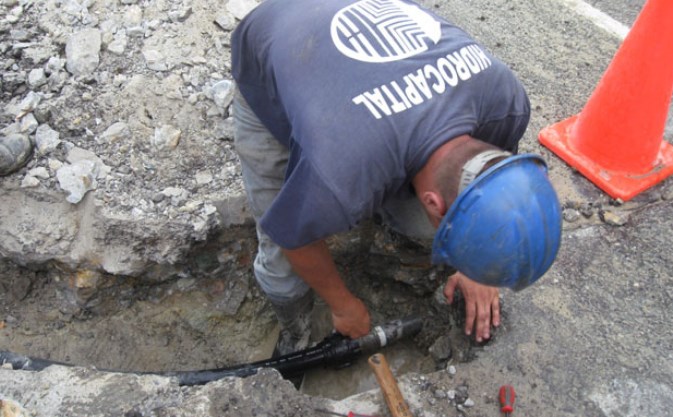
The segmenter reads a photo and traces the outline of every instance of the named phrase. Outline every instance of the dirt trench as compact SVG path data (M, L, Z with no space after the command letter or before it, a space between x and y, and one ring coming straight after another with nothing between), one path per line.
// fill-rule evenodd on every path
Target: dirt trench
M0 278L0 347L19 354L100 369L146 372L219 368L269 358L279 331L274 314L256 284L251 269L255 248L254 230L250 227L240 227L214 237L194 248L184 263L159 272L155 270L140 276L116 276L88 270L71 270L54 262L26 268L3 260ZM425 247L380 226L371 225L335 238L330 243L349 286L368 305L374 325L415 314L424 319L424 329L417 337L383 349L396 373L416 372L425 373L445 368L448 360L468 361L478 346L459 336L464 313L460 301L450 308L442 300L441 290L444 272L429 265ZM366 365L366 357L343 369L317 368L307 373L301 390L306 394L339 399L375 388L375 378ZM318 342L332 331L328 308L319 299L314 310L312 336L314 342Z

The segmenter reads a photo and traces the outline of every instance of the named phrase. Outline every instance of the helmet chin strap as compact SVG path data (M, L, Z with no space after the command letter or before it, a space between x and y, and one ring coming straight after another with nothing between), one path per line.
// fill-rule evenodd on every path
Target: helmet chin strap
M476 155L466 162L463 166L461 172L461 176L459 184L458 195L477 177L487 163L492 160L499 157L508 157L512 155L510 152L499 150L487 150Z

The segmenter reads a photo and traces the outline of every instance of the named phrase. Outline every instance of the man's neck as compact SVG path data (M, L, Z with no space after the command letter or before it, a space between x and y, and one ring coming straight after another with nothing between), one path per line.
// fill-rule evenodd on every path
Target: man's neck
M473 139L467 135L462 135L446 142L434 151L425 164L413 178L412 183L418 196L425 191L440 192L436 182L435 177L435 173L440 163L448 158L454 158L460 153L455 151Z

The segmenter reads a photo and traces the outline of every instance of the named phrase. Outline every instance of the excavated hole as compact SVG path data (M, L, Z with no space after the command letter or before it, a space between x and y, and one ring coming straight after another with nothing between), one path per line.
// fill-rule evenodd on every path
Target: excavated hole
M89 269L71 270L55 263L26 267L17 266L8 261L0 261L3 272L0 276L0 349L24 355L102 369L133 371L196 370L231 366L268 358L273 350L278 330L273 312L256 286L251 269L255 248L254 236L249 227L228 231L194 248L183 265L155 268L138 277L112 276ZM440 289L445 274L426 265L427 254L422 247L381 228L373 226L335 239L329 243L351 289L369 306L373 324L380 324L412 314L424 318L424 329L417 337L382 349L396 375L412 372L426 373L446 367L448 362L469 361L477 347L461 334L463 305L448 306L442 303ZM350 366L342 369L316 368L306 374L301 390L307 394L339 399L377 387L375 377L366 364L367 357L362 357ZM319 301L314 311L313 338L318 341L331 332L329 310Z

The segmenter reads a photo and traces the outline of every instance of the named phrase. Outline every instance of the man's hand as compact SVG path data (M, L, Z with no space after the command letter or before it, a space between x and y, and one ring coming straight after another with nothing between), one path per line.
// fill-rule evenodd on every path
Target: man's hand
M466 308L466 313L465 332L468 336L472 334L473 328L475 331L475 338L477 342L481 342L490 338L490 333L491 325L497 328L500 324L500 316L499 293L498 289L493 287L481 285L471 280L459 272L457 272L449 278L444 289L444 293L450 305L452 303L455 289L459 288L465 300Z
M362 301L352 295L352 298L343 303L339 310L332 308L332 318L334 327L339 333L352 339L361 337L369 333L371 325L368 310Z

